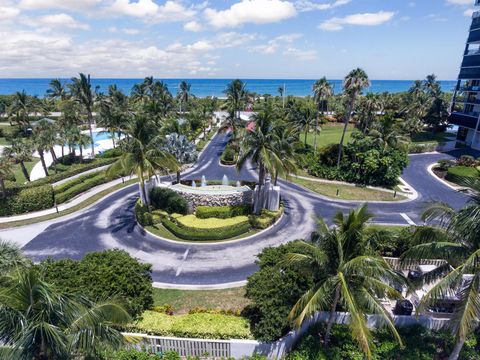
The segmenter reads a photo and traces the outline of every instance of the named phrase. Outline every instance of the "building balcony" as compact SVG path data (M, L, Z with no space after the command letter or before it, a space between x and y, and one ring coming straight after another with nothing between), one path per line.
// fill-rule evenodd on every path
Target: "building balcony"
M480 99L472 98L474 99L462 98L458 97L456 98L455 99L455 103L470 104L471 104L475 105L480 104Z
M480 79L480 63L478 66L472 67L462 67L460 71L459 78L461 80L476 79ZM470 57L465 57L464 60L468 58ZM473 56L476 57L478 56ZM464 66L466 65L461 65Z
M472 43L479 42L480 40L480 29L478 29L470 31L467 41L467 43Z
M452 112L450 116L449 117L449 123L460 126L472 129L475 129L477 126L478 118L480 114L480 113L476 112L467 113L459 112Z
M473 50L472 50L464 56L461 67L471 67L480 66L480 51L477 49Z

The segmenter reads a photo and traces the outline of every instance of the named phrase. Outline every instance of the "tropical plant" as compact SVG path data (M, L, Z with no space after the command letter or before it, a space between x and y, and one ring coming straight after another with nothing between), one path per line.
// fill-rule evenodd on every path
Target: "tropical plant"
M9 179L13 174L13 165L10 159L4 156L0 156L0 188L2 192L2 196L3 200L7 196L6 191L5 181Z
M382 320L382 324L387 326L401 345L401 340L396 330L391 316L378 299L385 298L400 298L401 294L393 288L393 284L403 283L403 278L393 271L382 257L374 255L369 255L366 250L366 229L367 223L372 217L365 204L356 210L351 210L347 217L341 212L336 214L333 220L335 227L329 228L323 220L319 220L317 233L313 237L311 242L301 242L299 252L286 254L284 266L299 266L307 272L314 272L317 280L315 285L300 298L291 311L289 319L297 328L310 316L317 311L326 310L330 312L324 337L324 345L328 346L337 308L340 305L349 312L352 335L368 359L372 359L371 348L371 333L367 326L366 314L373 313L379 315Z
M3 155L13 160L14 162L19 164L26 181L30 181L30 177L27 169L24 163L32 160L33 147L31 141L23 138L17 138L11 146L5 147L3 151Z
M11 105L7 109L8 116L10 123L14 123L20 127L25 134L30 124L30 117L31 113L35 111L36 107L34 102L32 98L26 94L24 90L20 92L13 93Z
M404 136L401 131L400 125L400 121L396 119L390 115L386 115L380 120L374 123L368 135L373 138L379 144L385 149L389 147L393 148L402 149L406 150L408 146L409 142L408 137Z
M468 335L474 332L479 327L480 311L480 180L473 178L463 178L457 177L456 182L472 188L471 201L458 212L446 204L432 204L425 211L423 215L424 220L434 225L434 227L426 228L419 236L419 244L412 247L403 254L402 258L417 262L421 259L445 259L447 263L432 271L425 274L423 279L424 283L433 284L433 286L422 299L417 311L422 312L432 305L454 294L458 299L453 317L449 322L450 329L456 337L456 344L448 360L457 360Z
M191 93L191 84L185 81L181 81L179 85L177 97L178 97L180 104L180 112L184 112L188 105L188 103L190 99L193 95Z
M318 120L317 110L312 102L309 102L305 104L297 104L290 108L287 112L287 120L291 125L293 129L299 133L304 132L304 145L307 146L307 139L308 133L312 127L317 124Z
M187 139L184 135L180 135L176 133L173 133L168 135L163 146L163 149L172 155L176 159L179 164L184 164L191 163L195 162L198 156L195 145ZM180 167L177 171L177 182L180 182Z
M231 118L240 119L240 114L241 108L245 106L248 99L248 92L246 89L246 84L242 81L237 79L230 82L224 92L227 98L227 103Z
M312 89L314 94L313 98L319 113L319 117L320 115L323 120L325 111L329 112L328 111L328 104L329 100L333 95L333 89L331 85L324 76L323 78L315 82ZM319 120L317 115L315 127L314 142L314 153L316 153L317 136L318 132Z
M358 68L351 71L345 78L343 84L344 96L345 94L347 105L347 112L344 121L344 126L341 139L339 144L339 148L337 162L337 168L339 168L343 150L343 145L346 131L349 123L350 123L352 115L355 109L356 101L358 97L364 89L370 86L370 82L368 76L364 70Z
M356 125L360 130L364 134L368 134L370 129L375 125L375 121L378 115L378 113L382 111L382 105L380 95L372 93L368 93L360 102L358 108Z
M0 341L10 346L2 348L0 353L4 359L44 360L53 359L73 359L82 356L97 356L100 350L107 348L120 348L125 342L125 337L113 326L127 323L130 319L129 315L118 302L111 300L100 302L96 304L84 297L67 295L59 293L50 285L45 283L34 268L30 268L11 276L7 284L0 291Z
M93 134L92 125L93 127L93 109L95 98L95 93L92 89L92 87L89 74L87 75L80 73L78 78L72 78L69 87L71 94L76 101L83 106L85 112L86 112L89 128L91 142L92 158L95 154L95 150Z
M68 93L66 89L65 84L59 79L54 79L50 81L50 88L46 90L47 97L59 100L64 100L68 97Z
M19 269L24 268L30 265L31 261L25 257L19 247L15 244L3 241L0 240L0 272L3 276L9 272L15 269Z
M167 170L177 171L178 165L174 157L160 147L164 139L158 133L158 129L152 121L141 115L136 115L128 124L125 129L126 139L121 143L122 155L106 172L110 175L115 174L121 171L125 172L130 175L137 175L139 179L142 196L142 200L145 204L148 198L145 188L145 177L148 179L155 175L156 177L158 171Z
M45 157L45 151L49 151L52 145L52 140L51 133L49 129L50 124L46 121L42 120L34 127L32 135L32 142L34 147L38 153L42 166L44 170L45 176L48 176L48 168L46 164ZM45 133L43 130L46 129Z

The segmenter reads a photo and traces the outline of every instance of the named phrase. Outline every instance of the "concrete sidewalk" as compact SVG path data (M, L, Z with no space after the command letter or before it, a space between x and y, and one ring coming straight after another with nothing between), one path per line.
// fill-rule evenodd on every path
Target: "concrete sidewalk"
M40 217L47 215L53 214L69 209L83 202L89 198L105 190L115 186L131 179L135 179L137 177L133 176L134 177L126 177L118 179L112 181L95 187L81 194L67 202L59 205L56 207L40 211L17 215L5 217L0 217L0 223L6 223L10 222L17 221L27 220Z

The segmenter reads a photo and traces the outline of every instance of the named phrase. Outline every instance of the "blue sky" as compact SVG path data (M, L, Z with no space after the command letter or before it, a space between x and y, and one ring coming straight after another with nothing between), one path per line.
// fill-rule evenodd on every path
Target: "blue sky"
M95 77L142 77L151 75L166 78L233 78L318 78L324 76L338 80L354 67L363 67L372 79L417 79L434 72L441 79L454 79L457 75L470 21L474 0L212 0L204 1L170 0L0 0L0 77L70 77L80 72L90 73Z

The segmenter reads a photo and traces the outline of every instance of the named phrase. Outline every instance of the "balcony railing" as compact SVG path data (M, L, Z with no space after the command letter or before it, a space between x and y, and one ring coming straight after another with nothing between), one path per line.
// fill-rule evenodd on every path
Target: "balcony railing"
M459 87L458 91L466 91L471 92L480 91L480 86L462 86L460 87Z
M473 98L475 99L460 98L456 97L458 98L455 98L455 103L459 103L474 104L480 104L480 99Z

